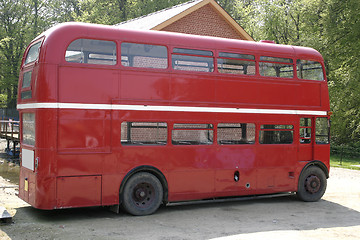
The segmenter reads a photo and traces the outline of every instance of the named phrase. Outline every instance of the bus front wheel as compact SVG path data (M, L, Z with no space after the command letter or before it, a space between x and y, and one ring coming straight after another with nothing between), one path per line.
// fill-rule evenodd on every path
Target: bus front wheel
M148 215L154 213L159 207L162 202L163 196L163 190L162 185L158 178L151 174L146 172L142 172L134 175L126 182L122 195L122 208L130 214L137 216Z
M327 180L324 172L319 167L313 166L311 166L305 169L304 169L300 176L299 181L297 194L298 198L306 202L311 202L318 201L324 195L326 188L327 184Z

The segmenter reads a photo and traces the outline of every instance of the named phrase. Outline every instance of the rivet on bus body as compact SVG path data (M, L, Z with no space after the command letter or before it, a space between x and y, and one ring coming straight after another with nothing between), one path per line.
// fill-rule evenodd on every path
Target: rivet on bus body
M246 188L250 188L250 183L246 183Z

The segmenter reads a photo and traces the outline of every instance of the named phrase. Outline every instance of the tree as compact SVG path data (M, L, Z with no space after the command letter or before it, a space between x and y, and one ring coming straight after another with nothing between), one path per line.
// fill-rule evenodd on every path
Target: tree
M19 67L26 41L26 34L28 31L28 25L27 27L29 17L28 10L28 3L24 0L4 0L0 2L0 85L2 90L2 94L6 94L6 98L2 96L3 101L2 104L9 108L15 108L16 106L17 87L19 75Z
M328 0L326 7L326 11L322 20L324 31L322 39L326 46L324 53L328 63L329 75L328 73L331 101L331 107L334 112L333 121L333 140L337 143L355 143L360 144L360 61L358 57L360 50L360 30L359 26L360 20L360 2L357 0L349 0L345 1L337 0Z

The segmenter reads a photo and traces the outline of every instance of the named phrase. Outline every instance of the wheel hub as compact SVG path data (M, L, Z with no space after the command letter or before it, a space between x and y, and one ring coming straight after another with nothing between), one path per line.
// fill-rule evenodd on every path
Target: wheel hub
M134 189L133 194L133 199L134 203L140 207L147 207L153 200L155 196L155 192L153 188L150 184L144 183L140 183L142 184L138 184Z
M307 178L305 183L305 187L307 191L313 194L319 191L321 185L321 181L320 180L317 176L313 175L312 175Z

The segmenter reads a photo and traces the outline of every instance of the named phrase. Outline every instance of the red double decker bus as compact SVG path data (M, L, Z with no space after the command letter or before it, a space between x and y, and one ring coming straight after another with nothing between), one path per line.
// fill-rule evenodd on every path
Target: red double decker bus
M249 195L262 195L278 193L296 193L303 201L317 201L323 196L329 174L329 99L323 59L317 51L309 48L162 32L125 30L107 26L77 23L66 23L53 27L32 41L24 54L19 81L18 106L21 122L21 163L19 197L36 208L51 209L94 206L121 206L132 215L144 215L154 213L161 204Z

